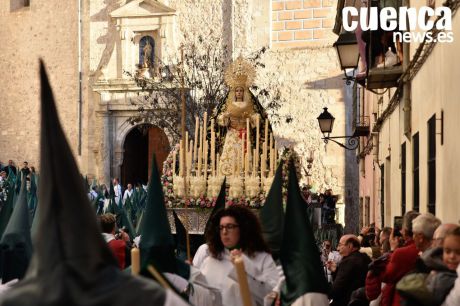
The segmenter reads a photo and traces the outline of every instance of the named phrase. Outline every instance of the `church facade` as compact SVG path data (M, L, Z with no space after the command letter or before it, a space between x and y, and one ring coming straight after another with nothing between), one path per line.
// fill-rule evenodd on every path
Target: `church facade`
M352 134L349 119L351 112L351 90L343 82L335 51L331 46L336 38L332 33L337 1L327 0L286 1L256 0L203 0L197 1L185 0L95 0L43 1L7 0L0 4L0 33L3 43L0 49L0 67L3 73L0 85L0 105L3 115L0 124L0 159L3 163L12 158L17 163L28 160L31 165L38 165L39 108L40 90L38 79L38 58L43 58L55 93L60 118L82 173L105 183L112 177L120 177L124 186L141 174L135 170L144 171L152 152L156 153L161 162L175 143L170 132L154 126L140 131L126 120L137 112L131 101L141 91L127 73L136 73L145 62L151 60L150 73L154 75L159 72L160 62L165 63L179 56L179 48L186 35L188 39L209 35L210 31L221 37L228 49L230 58L247 55L263 47L269 50L264 56L265 68L258 70L256 82L259 87L277 86L285 102L279 110L280 116L292 116L291 123L281 122L273 127L279 146L295 147L305 166L308 155L314 157L309 177L304 176L304 184L308 180L314 191L321 192L330 188L339 196L339 204L348 205L347 220L353 220L357 212L357 167L354 154L332 144L324 145L316 118L326 106L336 119L334 135Z

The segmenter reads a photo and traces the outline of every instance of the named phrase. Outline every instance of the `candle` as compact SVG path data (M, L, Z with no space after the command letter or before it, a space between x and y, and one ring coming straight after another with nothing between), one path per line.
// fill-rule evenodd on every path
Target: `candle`
M211 168L212 176L215 176L215 138L214 123L214 119L212 119L211 122Z
M270 176L273 176L274 162L274 151L272 148L270 151Z
M220 157L218 152L216 160L217 176L220 176Z
M195 127L194 142L193 159L194 163L196 161L197 157L197 148L198 142L199 124L199 119L197 115L195 118Z
M189 138L188 131L186 131L185 144L185 151L188 152L189 150Z
M263 152L263 156L261 162L261 176L265 177L268 154L267 143L268 145L268 119L265 119L265 126L264 137ZM263 166L263 170L262 168Z
M263 146L263 150L261 160L261 177L265 177L266 163L266 142L264 142Z
M132 248L131 251L131 274L134 275L139 275L140 269L140 253L138 248Z
M249 172L249 164L251 148L250 137L250 123L249 118L247 118L246 131L246 163L245 167L248 169L245 169L245 175L248 176Z
M200 146L198 149L198 163L197 167L196 176L200 176L201 174L202 156L203 142L203 133L201 132L199 136L199 140ZM200 130L202 130L202 126L200 126Z
M256 155L257 155L256 153L256 149L254 149L253 152L253 160L252 175L254 177L256 176L257 172Z
M271 134L270 134L269 138L270 158L270 162L269 167L270 175L272 175L273 163L274 162L273 159L274 157L273 152L274 154L273 149L272 145L273 146Z
M186 136L184 142L185 149L184 152L184 162L185 160L184 168L184 172L187 173L188 173L188 158L189 146L189 142L188 131L186 131Z
M241 173L240 171L241 171L240 167L241 163L240 162L240 157L241 153L238 149L237 154L236 165L238 177Z
M207 178L208 162L208 142L206 139L204 142L204 162L203 167L204 173L204 177Z
M179 159L179 175L182 176L183 176L183 160L182 156L183 152L183 141L181 138L180 142L179 157L180 161Z
M176 166L176 156L177 152L175 151L173 151L173 157L172 172L172 176L176 175L175 174Z
M257 172L258 171L259 157L259 134L260 130L259 125L260 125L259 116L257 116L256 119L256 154L254 154L255 164L256 165L253 170L253 171Z
M241 169L244 173L245 169L245 158L244 160L245 154L245 143L246 133L243 133L241 137Z
M205 140L206 140L207 136L207 112L204 113L203 122L203 144Z
M264 137L264 141L267 142L268 136L268 119L265 119L265 128Z
M249 288L248 282L243 259L240 255L233 261L237 275L237 276L240 289L240 293L243 304L243 306L253 306L251 294Z
M192 139L190 142L189 149L189 151L187 155L187 175L190 175L191 173L192 163L192 159L193 147L194 143Z

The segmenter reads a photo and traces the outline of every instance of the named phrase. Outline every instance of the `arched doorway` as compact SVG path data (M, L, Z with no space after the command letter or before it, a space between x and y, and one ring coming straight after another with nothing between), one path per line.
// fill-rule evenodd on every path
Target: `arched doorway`
M164 161L169 153L170 149L168 138L162 129L152 126L144 126L140 128L135 128L130 131L126 137L123 147L124 151L123 158L123 162L121 168L121 175L122 183L125 187L127 183L131 183L135 184L139 182L145 184L146 184L150 175L151 163L151 159L154 151L156 156L157 164L159 171L162 171Z

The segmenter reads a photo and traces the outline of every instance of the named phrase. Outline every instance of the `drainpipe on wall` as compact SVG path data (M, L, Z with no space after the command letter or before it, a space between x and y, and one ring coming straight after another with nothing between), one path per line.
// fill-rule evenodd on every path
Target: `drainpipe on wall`
M408 75L403 81L404 82L403 89L403 98L404 124L404 134L410 141L411 137L411 84ZM410 59L410 43L403 42L403 73L406 72L409 65ZM410 0L406 0L402 2L404 2L404 6L410 7Z
M78 155L81 156L82 152L82 21L81 17L82 5L82 0L78 0L78 75L78 90L79 94L78 101Z

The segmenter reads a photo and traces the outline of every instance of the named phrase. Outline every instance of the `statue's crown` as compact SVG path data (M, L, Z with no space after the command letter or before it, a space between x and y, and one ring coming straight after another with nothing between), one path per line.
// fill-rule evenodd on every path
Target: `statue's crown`
M255 77L255 70L252 64L247 61L246 62L241 55L227 67L225 73L225 81L228 86L233 89L237 87L249 88L253 84Z

